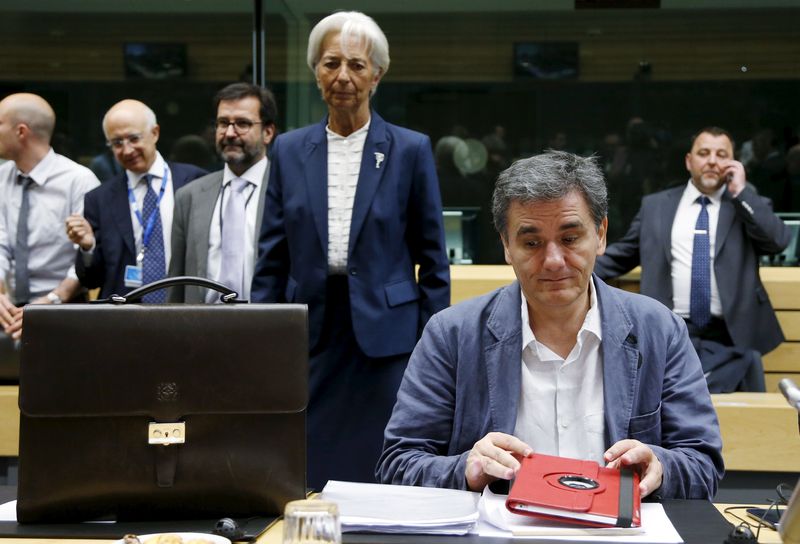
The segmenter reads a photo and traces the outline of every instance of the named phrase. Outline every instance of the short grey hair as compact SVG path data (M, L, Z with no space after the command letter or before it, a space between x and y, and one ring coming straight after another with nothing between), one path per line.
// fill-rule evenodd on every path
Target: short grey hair
M339 32L343 51L346 51L347 44L354 39L358 42L364 43L375 70L384 74L388 71L390 63L388 40L382 30L372 18L363 13L355 11L340 11L327 16L314 26L309 35L307 54L307 64L313 73L320 59L322 43L327 35L331 33Z
M492 213L495 227L502 237L507 238L507 214L512 202L516 201L522 203L559 200L575 190L581 193L586 201L596 227L600 226L608 211L608 202L607 189L603 174L594 157L582 157L568 152L548 150L541 154L514 162L510 167L500 173L496 182L492 200Z

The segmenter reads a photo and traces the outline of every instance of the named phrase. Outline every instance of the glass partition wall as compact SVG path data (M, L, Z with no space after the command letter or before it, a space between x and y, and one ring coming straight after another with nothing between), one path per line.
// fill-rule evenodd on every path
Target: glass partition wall
M371 0L344 0L335 5L318 0L187 0L181 1L119 0L115 2L39 0L0 7L4 28L0 66L0 95L23 90L40 93L54 105L58 116L56 149L88 165L104 153L101 116L112 103L127 96L141 99L153 107L162 126L161 153L211 168L219 165L211 150L211 96L223 84L242 79L264 83L275 92L279 105L281 132L320 120L326 112L304 58L309 29L333 9L357 9L374 17L389 38L392 63L373 100L373 108L387 120L429 134L434 147L444 204L454 217L469 217L469 260L478 263L503 262L491 224L487 205L496 173L517 158L551 148L597 155L605 170L611 193L610 240L622 236L643 194L687 181L684 159L690 135L706 125L719 125L734 133L738 157L747 165L749 180L783 212L800 212L800 8L795 1L720 0L602 1L571 0L423 1L388 3Z
M4 22L0 39L0 96L22 91L40 93L54 108L58 119L53 144L57 151L87 165L94 164L103 178L106 147L101 125L103 116L109 107L123 98L135 98L143 101L155 111L162 131L158 148L164 156L213 168L218 162L213 153L212 98L217 89L228 82L252 78L252 0L203 1L123 0L112 2L85 0L74 2L39 0L35 2L7 2L0 5L0 19Z

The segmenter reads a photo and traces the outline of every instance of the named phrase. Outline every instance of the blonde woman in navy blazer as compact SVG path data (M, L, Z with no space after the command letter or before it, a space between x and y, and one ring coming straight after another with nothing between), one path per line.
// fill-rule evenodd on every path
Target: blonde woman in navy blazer
M445 246L440 196L429 137L385 122L370 108L369 99L389 65L388 42L374 20L358 12L338 12L317 23L309 36L308 61L328 108L328 116L319 123L278 136L272 150L272 163L251 298L255 302L288 302L309 304L310 361L308 423L308 485L320 489L328 479L374 482L374 470L382 445L382 438L409 355L429 317L450 304L449 269ZM329 174L328 167L361 150L352 202L349 230L337 233L346 237L346 259L331 263L329 235L336 243L336 233L329 232L329 186L340 180ZM346 155L328 153L329 140L353 146Z

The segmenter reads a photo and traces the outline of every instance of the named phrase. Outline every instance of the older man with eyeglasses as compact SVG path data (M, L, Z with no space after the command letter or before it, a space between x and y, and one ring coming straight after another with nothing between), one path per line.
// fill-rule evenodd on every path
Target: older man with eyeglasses
M124 294L137 287L165 277L171 253L170 239L175 191L207 172L195 166L165 161L156 148L160 132L155 113L145 104L136 100L125 99L108 109L102 124L108 145L124 172L86 194L83 215L70 215L66 221L67 236L80 247L75 261L78 278L84 286L90 288L101 288L100 297L104 298L114 294ZM144 302L151 303L165 302L166 291L158 291L145 296Z
M234 83L220 90L214 98L216 139L216 148L225 165L223 170L211 173L179 191L176 196L172 241L173 253L169 269L169 276L193 275L215 280L235 290L244 300L249 298L257 247L257 235L261 227L269 167L266 151L275 134L276 105L271 91L248 83ZM171 288L169 300L174 302L209 303L218 301L219 293L193 286Z

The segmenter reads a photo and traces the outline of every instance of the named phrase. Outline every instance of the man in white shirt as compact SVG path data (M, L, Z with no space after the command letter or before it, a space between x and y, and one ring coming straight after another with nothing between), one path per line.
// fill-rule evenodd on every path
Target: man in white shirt
M106 298L113 294L123 295L137 287L165 277L170 255L170 231L172 224L174 192L191 181L205 174L204 170L192 165L165 161L157 149L160 130L155 113L145 104L136 100L125 99L112 106L105 115L102 126L109 148L124 171L107 181L100 187L86 195L84 215L71 215L66 222L67 235L81 248L75 259L77 272L82 284L89 288L100 288L100 298ZM163 302L167 294L163 290L144 296L144 302Z
M0 101L0 157L9 160L0 167L0 279L5 285L0 291L0 322L6 334L17 340L22 334L22 306L26 304L56 304L73 299L81 290L73 265L75 248L64 232L63 223L68 215L82 212L84 194L98 185L99 181L90 170L54 152L50 145L55 122L55 113L46 101L37 95L22 93L11 95Z
M591 460L613 468L628 467L639 473L641 496L654 495L664 498L712 498L723 472L719 427L699 362L682 320L653 299L612 288L591 273L597 256L605 250L608 202L602 173L594 160L562 152L552 151L516 162L498 177L493 198L494 221L503 243L507 262L512 266L518 281L492 292L441 311L431 318L410 359L385 436L384 450L375 473L382 482L481 490L495 479L511 480L520 468L519 457L536 453Z
M685 160L690 179L685 185L643 197L640 209L623 239L609 246L596 262L595 271L602 279L616 277L638 266L642 266L640 292L661 302L685 320L707 372L716 371L721 377L708 379L712 392L733 391L740 384L763 391L763 373L758 356L751 357L748 351L754 350L764 355L782 343L784 337L759 275L759 255L780 253L790 242L791 234L787 226L774 214L769 200L758 195L746 183L744 166L733 157L733 141L729 133L719 127L707 127L695 135Z
M269 171L269 164L266 151L276 132L275 122L277 110L274 98L269 90L247 83L233 83L219 91L214 100L216 115L216 149L225 163L223 170L209 174L177 193L176 198L172 242L173 253L169 269L169 276L198 276L217 281L236 291L241 299L249 298ZM197 303L219 301L219 292L192 286L179 286L170 290L169 301Z

